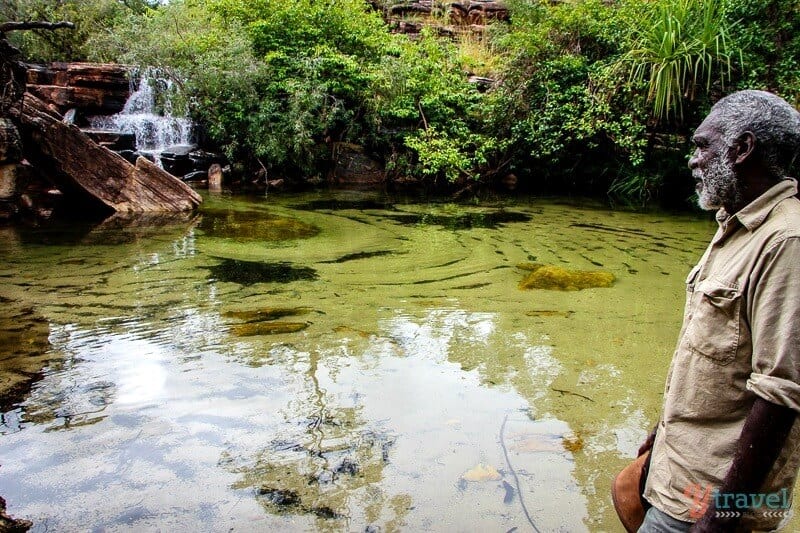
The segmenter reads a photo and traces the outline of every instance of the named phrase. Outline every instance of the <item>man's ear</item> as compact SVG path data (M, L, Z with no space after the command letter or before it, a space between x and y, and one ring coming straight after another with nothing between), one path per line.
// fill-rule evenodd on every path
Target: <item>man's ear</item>
M750 131L746 131L740 135L736 142L735 148L736 150L736 155L735 164L741 164L753 154L756 144L756 136Z

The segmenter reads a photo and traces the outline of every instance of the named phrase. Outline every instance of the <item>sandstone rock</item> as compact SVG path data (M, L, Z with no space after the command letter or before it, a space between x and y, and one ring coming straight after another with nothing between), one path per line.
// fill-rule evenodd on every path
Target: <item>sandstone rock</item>
M127 89L123 90L111 90L100 87L69 87L54 85L28 85L27 90L42 100L54 106L61 112L71 108L79 109L88 115L97 114L115 114L122 110L129 94Z
M56 62L49 65L28 65L27 81L28 85L57 85L67 87L99 87L111 89L129 90L129 70L126 66L115 64L89 63L70 63Z
M136 138L134 133L88 128L83 128L80 130L93 140L99 144L117 152L125 150L133 151L136 147Z
M99 211L126 212L155 212L192 210L203 200L191 188L140 156L134 167L120 156L95 143L75 126L62 123L60 116L50 112L45 104L30 94L25 94L21 111L18 105L10 109L12 117L19 121L26 137L26 148L35 154L32 159L41 162L61 190L77 199L81 198L90 206Z
M30 65L27 71L28 91L57 108L60 113L74 107L85 114L113 114L122 110L130 92L130 86L127 67L113 64L69 63L53 63L48 66Z

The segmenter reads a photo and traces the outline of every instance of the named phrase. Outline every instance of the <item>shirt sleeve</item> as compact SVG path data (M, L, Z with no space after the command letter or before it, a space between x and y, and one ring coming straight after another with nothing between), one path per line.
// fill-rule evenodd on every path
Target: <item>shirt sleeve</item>
M789 237L773 245L765 254L756 271L759 278L750 281L756 284L750 304L750 323L753 347L752 362L752 372L747 382L747 389L765 400L800 412L800 237Z

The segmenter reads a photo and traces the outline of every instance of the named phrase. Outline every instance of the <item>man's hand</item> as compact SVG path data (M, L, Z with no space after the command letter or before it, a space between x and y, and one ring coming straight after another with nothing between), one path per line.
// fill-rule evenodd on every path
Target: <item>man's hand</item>
M730 533L732 530L730 524L722 524L711 518L709 512L689 528L690 533Z
M720 494L751 494L759 491L767 475L772 468L796 419L796 413L790 408L772 403L758 397L755 401L744 423L732 463L719 490ZM722 533L735 531L739 523L739 518L718 517L713 498L706 512L689 530L694 533Z
M637 457L641 456L648 451L652 449L656 436L657 424L644 442L639 448L637 453Z

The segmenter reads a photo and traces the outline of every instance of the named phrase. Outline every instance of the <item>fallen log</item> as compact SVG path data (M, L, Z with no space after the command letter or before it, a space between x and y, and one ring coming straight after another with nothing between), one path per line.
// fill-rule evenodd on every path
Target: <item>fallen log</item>
M53 181L66 194L77 194L86 205L99 211L127 213L170 212L193 210L203 201L193 189L141 156L133 165L117 154L97 144L75 126L63 123L61 117L40 100L29 93L25 93L21 105L10 108L9 113L21 127L26 151L35 151L35 161L46 166Z

